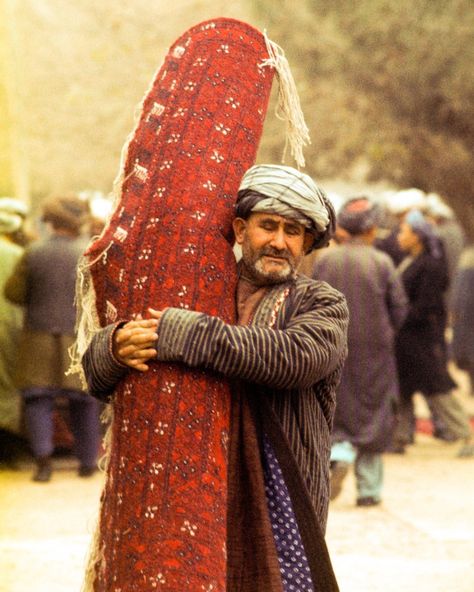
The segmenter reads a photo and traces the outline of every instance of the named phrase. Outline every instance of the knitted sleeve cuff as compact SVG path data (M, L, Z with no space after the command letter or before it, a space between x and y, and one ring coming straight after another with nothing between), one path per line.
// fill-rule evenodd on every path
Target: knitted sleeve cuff
M97 333L93 338L90 345L83 357L82 363L87 382L89 393L93 396L102 400L109 400L115 386L128 370L128 367L117 360L113 354L113 337L117 329L125 323L122 321L106 327Z

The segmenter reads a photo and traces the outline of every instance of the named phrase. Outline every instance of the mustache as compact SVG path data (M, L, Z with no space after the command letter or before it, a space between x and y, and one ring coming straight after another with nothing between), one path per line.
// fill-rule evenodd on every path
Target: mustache
M291 254L288 250L284 249L280 250L270 246L267 246L262 249L259 256L272 256L282 258L289 262L293 260L293 258Z

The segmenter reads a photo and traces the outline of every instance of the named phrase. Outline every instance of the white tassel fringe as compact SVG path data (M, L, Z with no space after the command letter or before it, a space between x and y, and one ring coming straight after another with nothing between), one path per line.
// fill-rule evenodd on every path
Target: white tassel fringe
M269 56L261 65L273 67L277 74L279 82L279 88L277 105L275 111L276 116L281 120L286 122L286 128L285 145L282 162L284 162L287 150L289 145L291 154L299 167L305 167L305 162L303 151L304 146L310 143L309 131L304 119L296 86L289 65L282 48L268 38L265 31L264 36Z

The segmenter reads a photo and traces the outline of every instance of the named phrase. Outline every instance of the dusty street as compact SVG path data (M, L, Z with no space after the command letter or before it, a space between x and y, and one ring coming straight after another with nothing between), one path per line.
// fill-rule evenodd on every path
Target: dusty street
M405 456L386 455L386 485L383 504L377 508L356 508L353 477L349 474L341 496L331 504L328 531L328 542L342 592L473 592L474 585L474 459L455 459L459 444L444 444L421 433ZM30 481L30 469L0 472L0 592L79 592L87 549L95 520L102 480L99 474L89 479L78 479L72 460L60 461L50 484L37 484ZM473 399L467 401L472 409Z

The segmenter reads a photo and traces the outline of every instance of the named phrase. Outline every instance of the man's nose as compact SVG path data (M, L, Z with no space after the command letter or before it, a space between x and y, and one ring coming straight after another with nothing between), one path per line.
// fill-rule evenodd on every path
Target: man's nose
M282 250L286 248L286 243L284 230L280 228L274 231L271 243L272 246L280 250Z

